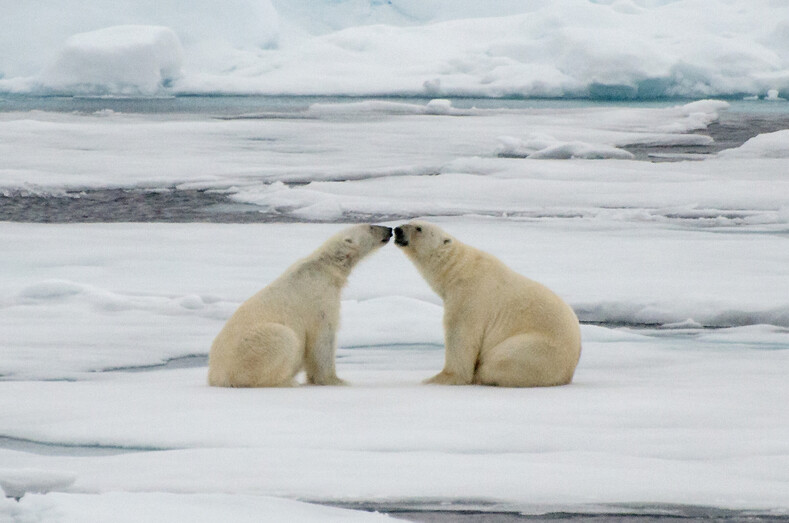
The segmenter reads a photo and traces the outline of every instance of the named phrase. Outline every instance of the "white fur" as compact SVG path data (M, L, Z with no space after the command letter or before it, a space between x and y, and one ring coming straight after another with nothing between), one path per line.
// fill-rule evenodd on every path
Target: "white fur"
M572 309L548 288L513 271L493 256L460 242L433 224L415 221L396 229L396 241L433 289L444 300L445 364L443 371L426 382L441 384L479 384L517 387L550 386L570 383L580 356L581 347L580 326Z
M209 354L208 383L213 386L246 387L291 386L296 384L294 377L303 368L306 372L308 383L322 385L337 385L345 383L337 377L335 367L336 337L339 321L341 291L351 270L360 260L386 243L392 232L388 227L357 225L344 230L332 237L309 256L295 263L278 278L242 304L227 322L214 341Z

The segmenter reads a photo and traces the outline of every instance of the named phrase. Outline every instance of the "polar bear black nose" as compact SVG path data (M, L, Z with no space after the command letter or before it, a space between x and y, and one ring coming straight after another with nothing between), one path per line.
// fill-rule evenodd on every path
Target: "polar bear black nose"
M405 238L403 230L401 227L397 227L394 229L395 239L395 243L398 245L403 246L407 246L408 242Z

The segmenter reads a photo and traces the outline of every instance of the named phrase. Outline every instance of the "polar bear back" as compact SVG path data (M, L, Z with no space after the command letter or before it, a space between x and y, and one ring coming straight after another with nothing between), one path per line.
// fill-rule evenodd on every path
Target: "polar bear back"
M445 306L448 310L446 316L452 317L454 312L463 313L469 320L479 324L484 331L482 338L482 350L496 345L509 337L524 333L538 333L556 341L558 346L566 347L570 355L580 355L580 330L575 312L559 296L545 286L514 271L493 255L456 241L451 249L460 251L452 254L452 258L460 260L466 265L457 267L465 276L465 281L446 291Z
M326 272L317 270L310 266L313 262L305 260L290 268L274 281L245 301L228 321L220 333L215 344L234 344L249 332L250 327L263 321L285 325L291 328L302 342L306 342L309 333L314 332L317 322L329 320L337 324L339 317L339 298L341 290L336 286L329 284Z

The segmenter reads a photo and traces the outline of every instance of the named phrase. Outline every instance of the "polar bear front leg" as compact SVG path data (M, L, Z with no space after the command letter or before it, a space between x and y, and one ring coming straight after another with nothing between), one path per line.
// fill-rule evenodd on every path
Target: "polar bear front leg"
M424 382L428 384L453 385L468 385L472 383L479 352L479 343L472 328L466 322L456 322L445 315L445 363L444 368L440 373Z
M307 376L307 383L318 385L347 385L347 382L337 377L335 364L336 350L336 334L334 329L331 324L324 324L320 328L314 339L309 341L306 353L305 364L305 368Z

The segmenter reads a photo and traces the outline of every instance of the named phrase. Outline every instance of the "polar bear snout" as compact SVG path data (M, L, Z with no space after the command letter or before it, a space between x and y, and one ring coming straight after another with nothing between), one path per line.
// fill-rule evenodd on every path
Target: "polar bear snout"
M373 231L378 233L382 239L381 238L381 243L387 244L393 235L392 228L383 226L379 226L371 225L370 227Z
M405 235L404 231L402 227L397 227L394 229L395 243L396 244L403 247L408 246L408 240Z

